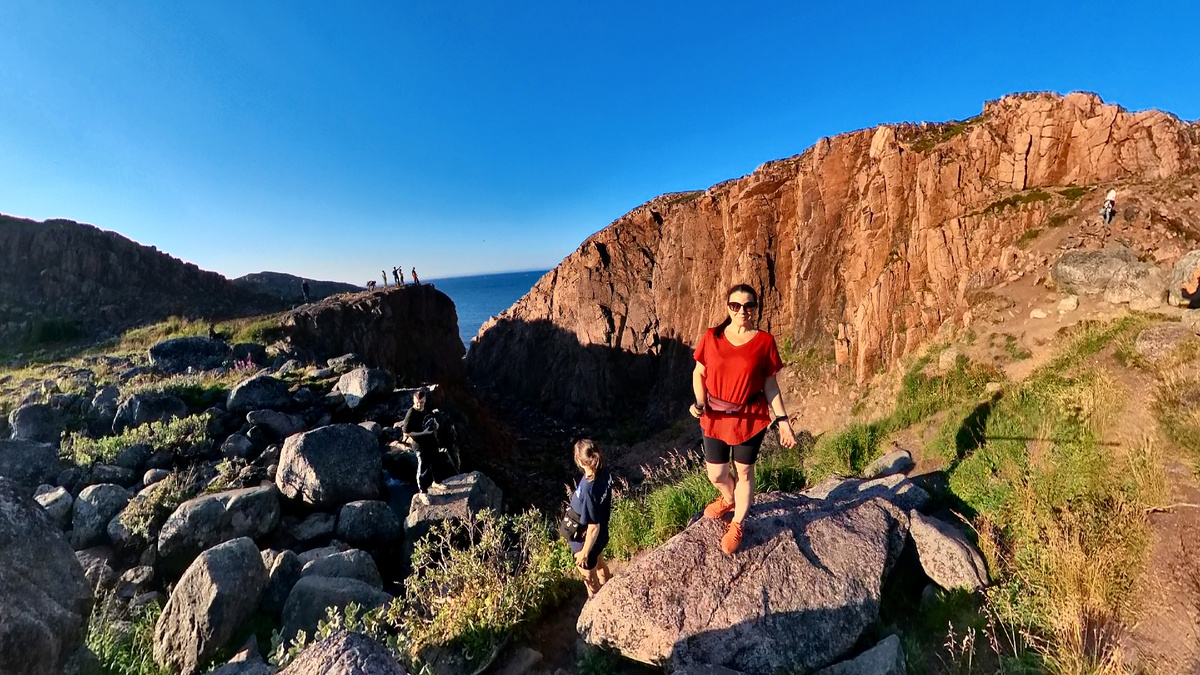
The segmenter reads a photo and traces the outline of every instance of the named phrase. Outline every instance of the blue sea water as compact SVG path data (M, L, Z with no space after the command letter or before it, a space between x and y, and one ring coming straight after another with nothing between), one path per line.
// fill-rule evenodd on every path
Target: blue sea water
M486 321L509 307L525 294L547 270L535 271L502 273L429 280L435 287L448 295L455 302L461 339L468 348L471 340Z

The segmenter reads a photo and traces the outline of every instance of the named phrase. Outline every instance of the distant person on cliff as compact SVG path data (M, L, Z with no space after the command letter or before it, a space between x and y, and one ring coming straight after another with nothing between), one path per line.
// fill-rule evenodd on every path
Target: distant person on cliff
M1106 225L1111 223L1115 215L1115 205L1117 193L1115 188L1109 190L1106 196L1102 209L1101 214Z
M418 491L424 493L435 480L435 474L441 461L438 446L438 437L439 426L436 418L427 409L429 390L421 387L413 393L413 403L402 423L402 429L406 440L412 444L418 457L417 479Z
M772 334L755 328L755 316L759 306L756 290L740 283L727 292L727 316L721 323L704 334L694 354L693 390L696 399L689 412L701 422L704 453L708 477L719 492L718 498L705 508L704 517L716 519L733 510L732 519L720 543L722 551L730 555L738 549L743 535L743 524L754 496L754 466L767 429L778 422L781 442L790 448L796 443L775 375L784 366ZM731 474L728 466L731 456L736 468L736 480Z
M579 535L569 540L576 564L581 569L589 599L612 577L602 554L609 540L609 522L611 511L612 478L598 445L590 439L582 439L574 445L574 461L583 474L571 496L570 507L579 521Z
M393 267L393 275L394 281L396 286L400 286L401 284L398 267Z
M388 288L387 279L387 275L386 270L381 270L381 274L383 279L383 284L384 288Z
M421 285L415 267L411 269L411 274L413 281L414 285Z
M311 302L310 293L310 287L307 280L302 280L301 288L303 296L305 303Z

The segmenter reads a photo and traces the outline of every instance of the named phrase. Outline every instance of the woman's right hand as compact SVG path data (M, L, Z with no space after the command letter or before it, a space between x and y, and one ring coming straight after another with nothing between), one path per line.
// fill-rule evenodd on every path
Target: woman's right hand
M690 414L695 418L699 419L703 415L704 409L700 405L692 404L689 409Z

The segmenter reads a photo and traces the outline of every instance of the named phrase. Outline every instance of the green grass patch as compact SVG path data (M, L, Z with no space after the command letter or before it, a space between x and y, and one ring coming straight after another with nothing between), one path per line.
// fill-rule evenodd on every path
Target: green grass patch
M153 659L153 642L154 626L162 610L155 602L143 610L130 615L113 600L101 597L98 601L87 626L86 645L98 659L101 675L170 675L170 671L158 668Z
M1031 244L1042 234L1042 230L1039 228L1031 228L1022 234L1015 243L1016 246L1022 248L1026 248Z
M917 152L926 152L943 143L966 132L975 125L985 120L986 115L979 115L968 119L936 125L911 141L911 149Z
M206 428L209 415L201 414L159 422L154 422L129 429L118 435L96 438L92 438L80 432L75 432L65 435L60 453L61 457L80 466L89 466L94 463L111 463L122 451L135 444L147 444L156 450L165 450L174 453L188 454L208 442Z
M1091 188L1072 186L1057 191L1058 194L1070 200L1077 200L1090 192Z
M181 504L194 496L197 492L196 477L190 472L174 472L164 479L148 488L133 498L119 516L121 522L136 539L147 543L157 536L159 529Z
M251 342L266 345L270 344L282 338L285 332L275 317L267 317L234 322L223 330L231 332L231 343Z
M1010 207L1019 207L1023 205L1051 200L1053 195L1036 188L1031 190L1015 194L1003 199L996 201L984 208L982 213L986 215L1000 213Z
M1194 469L1200 472L1200 378L1193 375L1170 375L1164 379L1159 388L1154 403L1154 410L1160 426L1166 437L1190 453L1194 463Z
M1065 213L1059 213L1051 216L1046 220L1046 226L1049 228L1057 228L1067 223L1070 218L1070 215Z

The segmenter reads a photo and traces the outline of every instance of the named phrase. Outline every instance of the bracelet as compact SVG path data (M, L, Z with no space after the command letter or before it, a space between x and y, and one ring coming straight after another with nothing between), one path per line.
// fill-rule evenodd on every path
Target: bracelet
M777 424L781 422L785 422L785 421L790 423L789 417L786 415L779 415L775 417L774 422Z

